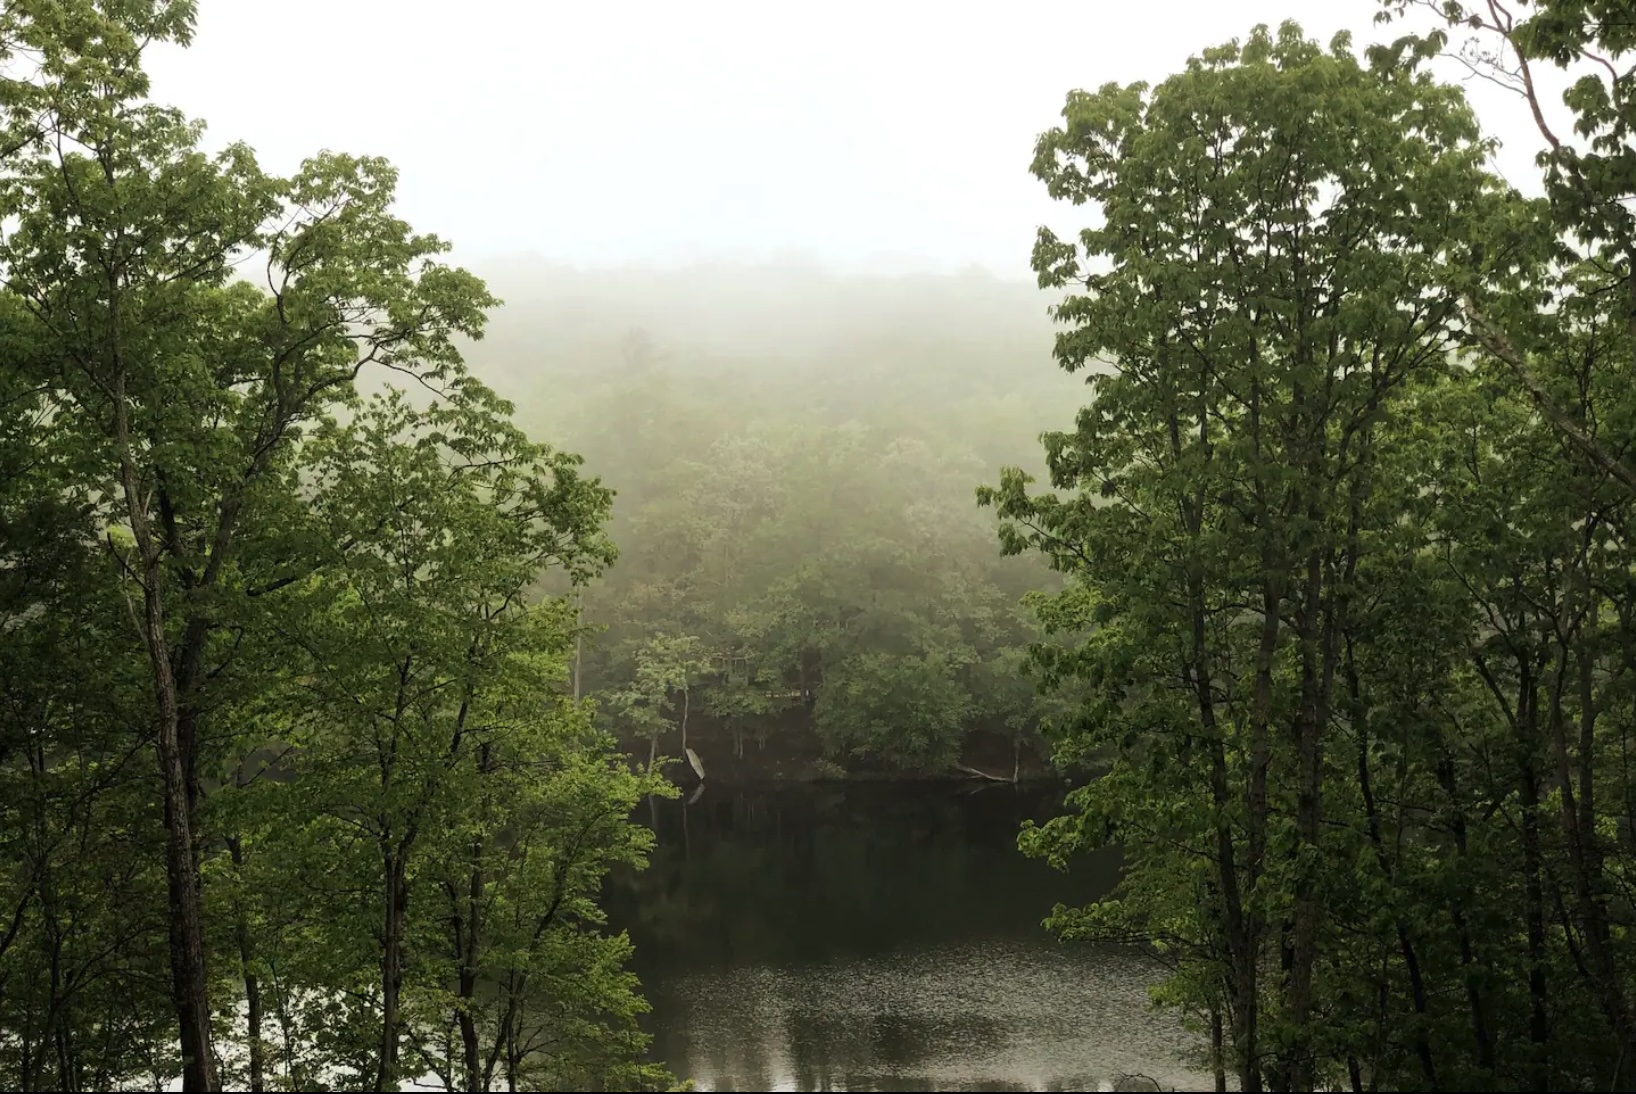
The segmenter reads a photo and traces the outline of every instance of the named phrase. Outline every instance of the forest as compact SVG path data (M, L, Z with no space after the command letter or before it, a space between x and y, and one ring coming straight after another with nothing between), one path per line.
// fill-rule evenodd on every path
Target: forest
M589 632L579 651L584 693L601 696L601 714L645 764L659 746L677 756L691 739L708 769L752 775L945 774L978 744L1000 778L1047 753L1037 730L1055 698L1038 696L1023 670L1028 643L1041 635L1020 598L1053 580L1042 560L1001 557L991 518L972 505L972 489L1030 450L1043 424L1069 425L1082 383L1061 373L1017 367L1051 351L1045 301L1036 289L985 278L841 278L798 266L551 277L522 265L497 268L488 281L508 302L470 358L519 408L519 423L574 450L603 482L618 484L608 530L620 549L619 563L573 594ZM663 301L633 316L633 300Z
M1067 809L1019 828L1019 852L1058 865L1123 863L1110 895L1038 911L1062 940L1146 953L1163 971L1152 1000L1196 1029L1218 1090L1624 1090L1636 1073L1636 29L1625 0L1382 0L1386 44L1317 43L1290 22L1205 49L1168 78L1072 91L1026 165L1071 229L1039 229L1029 285L986 276L839 277L809 264L588 272L529 258L455 263L450 244L399 219L397 171L385 159L322 150L285 176L151 97L143 50L192 38L194 0L7 0L0 15L0 1081L15 1089L685 1089L652 1055L629 935L610 927L603 880L642 869L655 843L644 809L704 778L1061 780ZM1491 127L1440 65L1451 60L1510 91L1538 143L1538 177L1523 194L1493 169Z

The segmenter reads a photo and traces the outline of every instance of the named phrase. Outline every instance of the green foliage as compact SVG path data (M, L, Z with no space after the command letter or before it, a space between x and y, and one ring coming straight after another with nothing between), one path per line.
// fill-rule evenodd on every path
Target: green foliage
M1636 160L1630 149L1636 134L1636 70L1619 67L1622 58L1636 50L1636 31L1623 0L1527 0L1515 5L1480 4L1453 0L1383 0L1379 21L1402 16L1412 8L1425 8L1449 28L1401 38L1391 49L1399 55L1411 49L1430 54L1448 49L1452 32L1462 37L1457 51L1464 61L1528 101L1542 141L1539 162L1560 244L1584 257L1598 255L1616 261L1628 260L1629 242L1636 237L1636 214L1628 204L1636 192ZM1535 68L1544 63L1571 73L1573 78L1561 99L1573 117L1572 133L1553 132L1535 80Z
M1155 997L1212 1027L1216 1066L1246 1089L1600 1089L1621 1086L1631 1049L1629 843L1618 834L1631 797L1624 767L1631 546L1627 541L1630 329L1615 287L1630 283L1630 237L1583 264L1566 242L1613 238L1621 214L1567 201L1565 188L1595 160L1551 152L1551 202L1526 203L1485 175L1476 123L1457 93L1419 70L1429 50L1408 40L1359 64L1341 38L1325 53L1291 26L1203 53L1169 81L1071 94L1063 125L1040 138L1034 168L1054 196L1095 207L1095 226L1068 240L1042 230L1034 255L1042 284L1067 287L1056 354L1063 368L1090 371L1095 397L1072 432L1045 437L1052 495L1013 468L979 498L999 511L1004 550L1038 552L1072 584L1030 602L1055 643L1031 653L1047 682L1086 690L1075 714L1056 723L1063 764L1106 763L1106 773L1073 793L1074 813L1022 833L1023 849L1064 865L1090 848L1123 847L1125 880L1109 900L1052 914L1063 935L1144 945L1173 971ZM1560 41L1586 43L1588 5L1546 3L1506 32L1540 56L1564 57ZM1571 94L1591 131L1623 132L1579 87Z
M747 375L689 379L651 366L629 378L586 380L588 408L564 405L562 429L575 430L591 467L621 483L612 534L621 545L621 565L586 594L587 619L603 629L587 652L587 681L609 695L603 709L615 731L651 746L680 721L685 696L670 644L689 641L700 660L686 677L694 705L742 757L749 735L764 745L772 732L807 732L831 754L896 768L947 770L974 729L1029 739L1039 718L1031 682L1014 674L1033 631L1014 600L1042 576L1037 567L994 559L987 527L965 501L985 464L965 439L967 409L931 401L952 395L915 392L930 421L907 426L909 408L880 409L877 422L830 404L812 378L789 378L789 391L756 389Z
M0 221L0 861L0 1077L23 1089L182 1085L393 1089L428 1070L465 1089L649 1089L672 1081L647 1062L627 941L606 933L596 896L611 865L641 863L648 837L628 817L639 797L665 788L631 773L562 685L576 623L564 600L538 594L543 574L583 584L611 564L610 491L581 473L579 458L532 442L511 421L514 408L467 374L459 346L479 337L494 299L476 277L438 261L448 247L394 215L396 172L383 160L323 152L285 179L266 175L244 145L204 153L200 125L148 101L140 54L146 42L188 39L193 3L18 0L0 15ZM358 395L368 372L410 380L405 390Z
M954 762L971 703L963 689L950 686L965 666L961 651L933 650L928 653L893 656L865 652L846 661L830 674L814 708L819 736L836 752L878 756L900 767L940 770Z

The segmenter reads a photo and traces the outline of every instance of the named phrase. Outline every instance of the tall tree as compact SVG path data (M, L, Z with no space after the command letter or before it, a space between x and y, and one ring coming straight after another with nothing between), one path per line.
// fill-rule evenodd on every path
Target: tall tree
M324 154L287 181L265 176L242 145L210 157L197 150L201 127L145 101L139 54L146 39L187 37L192 4L23 4L7 7L7 46L32 50L42 75L28 95L8 85L11 145L0 215L14 224L0 249L6 289L23 303L46 343L40 367L80 442L103 522L128 528L131 547L111 552L126 576L150 670L167 847L173 989L189 1090L215 1088L204 931L198 872L208 692L217 670L218 601L233 588L237 549L307 423L346 395L362 369L377 364L435 383L460 370L454 334L477 335L490 299L477 280L433 261L445 245L415 233L389 212L396 174L383 161ZM233 278L236 263L257 254L263 286Z
M1484 146L1460 95L1407 64L1361 64L1340 35L1326 52L1288 25L1204 52L1163 84L1110 85L1069 95L1064 125L1040 137L1033 169L1055 198L1095 207L1097 224L1066 240L1042 229L1033 257L1042 286L1066 288L1056 358L1069 371L1090 369L1094 396L1073 433L1046 436L1052 484L1068 496L1030 495L1028 476L1013 470L979 499L999 508L1006 551L1039 550L1075 579L1040 615L1068 643L1038 651L1048 675L1087 680L1095 694L1069 732L1068 754L1105 749L1113 770L1074 795L1079 812L1029 835L1034 850L1059 855L1077 846L1119 839L1130 857L1118 898L1058 919L1067 929L1149 939L1184 957L1177 986L1192 985L1194 1004L1224 1017L1240 1088L1309 1089L1334 1077L1337 1049L1325 1020L1324 973L1348 879L1325 870L1337 850L1336 723L1348 714L1337 681L1359 607L1358 568L1367 562L1376 466L1405 398L1446 371L1459 304L1446 272L1464 211L1485 199Z

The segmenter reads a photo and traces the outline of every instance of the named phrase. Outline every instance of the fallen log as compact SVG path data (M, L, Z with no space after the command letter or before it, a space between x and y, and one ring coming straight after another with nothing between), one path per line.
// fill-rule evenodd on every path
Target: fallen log
M993 775L965 765L957 763L953 766L958 770L971 776L1001 783L1015 783L1017 779Z

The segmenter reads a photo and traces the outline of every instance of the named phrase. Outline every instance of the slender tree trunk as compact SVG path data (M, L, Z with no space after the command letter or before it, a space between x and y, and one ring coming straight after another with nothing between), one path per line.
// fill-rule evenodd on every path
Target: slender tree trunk
M1550 1090L1548 994L1546 971L1547 964L1542 873L1543 867L1539 825L1539 781L1532 758L1533 740L1526 738L1518 744L1524 753L1519 772L1519 782L1524 860L1525 913L1529 975L1530 1020L1529 1031L1534 1053L1530 1088L1541 1091ZM1535 724L1533 686L1525 675L1523 696L1520 705L1525 712L1520 724L1528 728Z
M40 1037L39 1066L40 1078L44 1078L49 1065L45 1055L53 1049L57 1058L58 1075L55 1087L60 1090L71 1089L65 1060L62 1055L59 1033L63 1018L62 981L62 943L60 931L53 912L45 946L48 974L47 1014Z
M687 726L689 710L690 692L688 688L684 683L683 690L683 706L680 727L681 745L684 759L686 758L687 748Z
M1297 1035L1283 1067L1290 1090L1303 1091L1313 1089L1313 1032L1311 1027L1322 898L1313 865L1321 858L1323 731L1328 717L1325 681L1328 637L1323 619L1323 558L1315 548L1307 555L1301 615L1301 701L1293 732L1297 763L1296 826L1305 865L1297 865L1289 943L1288 1012ZM1308 520L1321 520L1321 513L1309 511Z
M1226 1094L1227 1084L1223 1018L1219 1007L1212 1007L1210 1014L1211 1038L1211 1060L1216 1094Z
M1549 721L1558 774L1561 820L1568 852L1579 919L1601 1007L1622 1044L1630 1044L1636 1037L1631 1025L1625 991L1611 943L1595 828L1593 768L1596 709L1594 682L1594 622L1588 622L1576 652L1579 696L1578 791L1576 796L1573 761L1568 746L1562 689L1554 687ZM1587 579L1577 582L1584 597L1593 596ZM1579 606L1593 618L1595 604ZM1566 661L1569 651L1565 646L1561 653Z
M1243 889L1253 893L1264 870L1270 809L1268 787L1271 758L1270 726L1272 717L1273 669L1279 642L1283 588L1283 560L1276 539L1281 514L1257 475L1254 501L1261 526L1261 627L1256 655L1249 728L1249 768L1246 795L1246 847ZM1245 905L1242 954L1236 959L1233 1038L1242 1092L1257 1094L1265 1087L1259 1049L1259 969L1264 927L1260 913L1251 905ZM1252 380L1250 408L1251 431L1257 463L1267 458L1262 437L1260 381ZM1257 347L1252 343L1250 357L1258 358ZM1223 762L1213 760L1226 779Z
M1250 720L1250 768L1247 795L1245 887L1253 891L1261 875L1265 859L1268 825L1271 813L1268 792L1271 751L1270 732L1273 666L1278 644L1280 625L1280 596L1274 581L1268 581L1263 588L1261 639L1257 653L1252 714ZM1259 988L1259 966L1264 926L1259 913L1247 907L1244 928L1244 953L1238 958L1234 1040L1242 1091L1255 1094L1263 1089L1258 1040Z
M144 636L155 686L158 719L156 745L162 781L173 1001L180 1029L180 1044L183 1060L183 1088L186 1092L219 1090L213 1058L201 895L199 889L188 779L179 736L179 705L165 630L161 569L156 554L144 560ZM133 520L146 521L138 501L134 469L126 469Z
M516 1094L522 1062L522 1052L517 1040L518 1036L515 1024L508 1030L505 1053L505 1073L508 1094Z
M52 1040L57 1056L59 1076L59 1091L76 1092L82 1090L76 1056L72 1043L71 1020L65 1013L59 1020Z
M1478 969L1472 938L1464 912L1464 893L1457 893L1451 901L1451 919L1456 931L1478 1062L1485 1072L1492 1074L1495 1067L1494 1051L1478 977ZM1449 799L1452 813L1452 830L1457 854L1463 863L1468 851L1465 813L1457 799L1454 760L1445 753L1438 762L1438 779Z
M1418 952L1405 921L1400 916L1395 926L1398 945L1410 983L1411 998L1418 1021L1414 1035L1414 1047L1429 1089L1435 1091L1441 1089L1425 1027L1428 1010L1428 995ZM1367 830L1380 868L1388 882L1394 882L1394 872L1384 845L1368 760L1368 736L1361 731L1358 736L1357 761L1359 785L1365 809ZM1355 671L1348 665L1349 683L1355 686Z
M1212 680L1207 653L1207 629L1202 581L1191 579L1189 593L1192 604L1192 661L1188 671L1211 761L1211 789L1215 816L1217 875L1222 895L1223 927L1228 952L1230 1008L1233 1020L1232 1041L1242 1090L1260 1090L1260 1072L1257 1064L1256 1035L1258 972L1254 928L1245 913L1232 820L1233 803L1225 745L1216 714ZM1213 1020L1219 1025L1220 1015L1215 1013Z
M583 612L583 587L577 591L577 605L574 660L573 667L573 699L576 703L580 701L582 693Z
M254 969L254 954L248 914L241 897L235 900L235 932L246 996L248 1059L251 1094L262 1094L265 1088L265 1047L262 1035L263 1011L259 979ZM236 835L227 838L226 842L232 863L238 876L238 883L242 888L244 860L241 838Z
M160 676L160 725L158 749L163 782L173 999L181 1030L184 1091L218 1091L212 1052L202 908L194 857L194 842L184 769L175 733L176 707L167 664ZM157 633L163 622L151 615L150 634Z
M161 775L169 920L172 1001L177 1016L185 1093L219 1090L213 1055L203 922L188 774L189 760L182 747L180 705L167 631L160 549L150 519L146 491L131 454L130 408L125 389L125 367L116 350L112 368L113 441L120 460L121 490L142 570L142 638L149 660L156 702L156 752ZM119 332L117 292L110 308L110 331Z
M458 964L458 997L461 1005L457 1009L457 1022L461 1038L465 1085L466 1091L476 1094L484 1089L484 1078L475 1013L479 960L478 951L482 935L481 914L485 880L483 870L476 864L481 853L481 843L474 843L471 849L474 864L469 874L464 913L456 916L453 924Z
M401 1019L400 1006L407 895L406 866L401 848L383 847L384 882L383 887L383 918L381 964L382 1015L375 1087L376 1092L399 1090L399 1052L401 1037Z
M1383 877L1395 887L1397 883L1395 865L1386 848L1374 790L1369 757L1371 725L1350 631L1351 589L1355 576L1361 501L1354 490L1348 538L1347 560L1337 606L1337 624L1343 651L1342 668L1346 693L1347 717L1356 740L1356 771L1360 795L1364 806L1367 832ZM1410 982L1412 1000L1417 1018L1414 1040L1415 1050L1429 1089L1435 1091L1440 1089L1426 1028L1428 995L1418 952L1405 920L1399 915L1395 925L1398 944Z
M484 1089L480 1059L478 1033L474 1017L468 1008L462 1007L458 1013L457 1020L461 1038L465 1089L473 1094L477 1094ZM461 986L463 1001L469 1003L471 999L464 981Z

